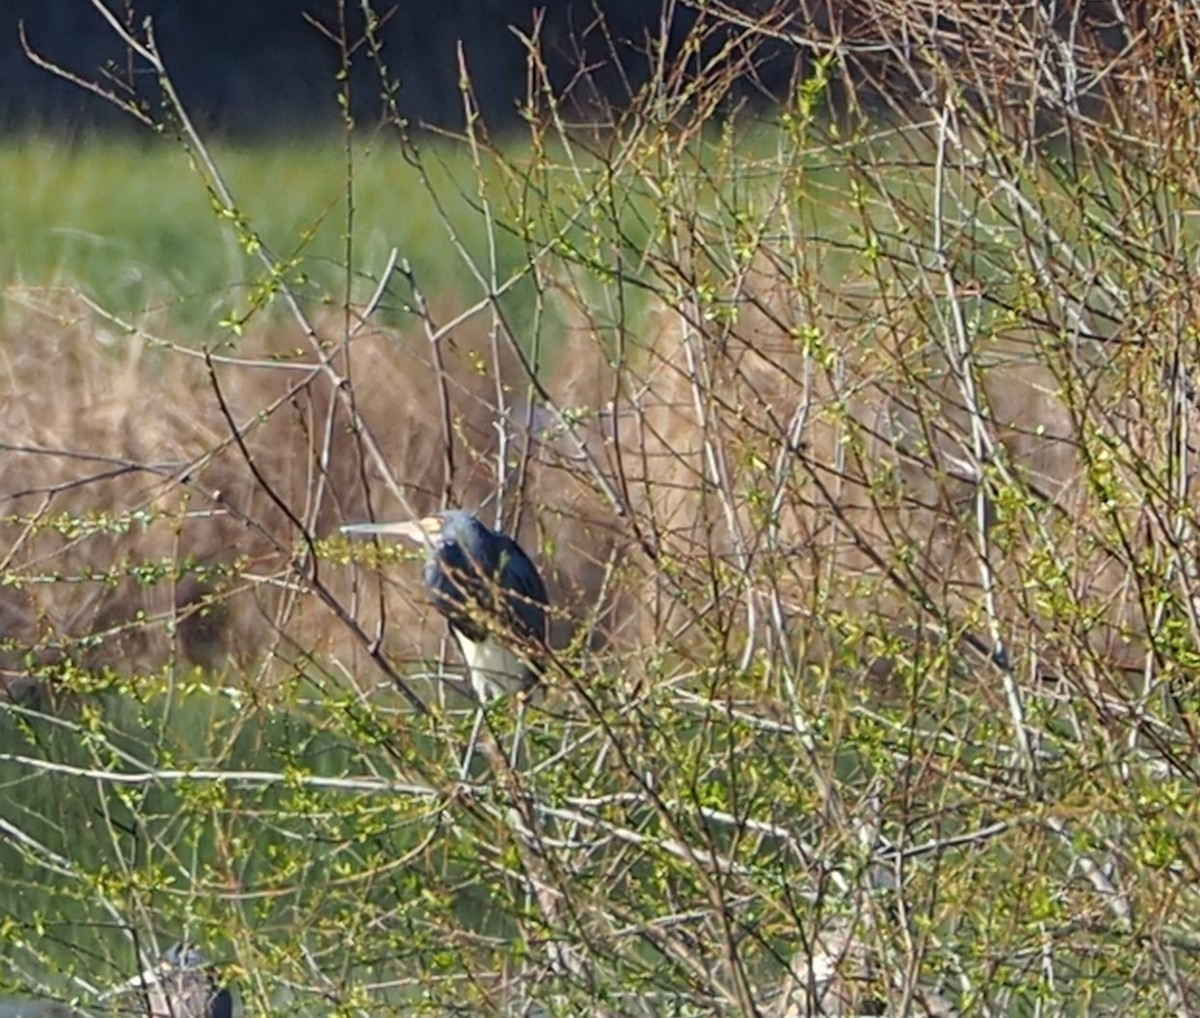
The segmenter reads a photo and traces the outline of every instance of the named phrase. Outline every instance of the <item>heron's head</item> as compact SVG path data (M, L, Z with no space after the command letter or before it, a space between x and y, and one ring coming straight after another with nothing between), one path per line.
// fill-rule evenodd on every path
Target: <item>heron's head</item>
M487 549L489 539L494 536L472 511L460 509L444 510L416 520L397 522L363 523L349 524L341 527L341 533L359 536L388 536L406 539L422 545L431 551L453 544L460 545L469 555L482 556Z
M167 949L163 954L160 960L160 965L165 969L190 969L202 967L205 963L202 953L198 948L186 942L180 942Z

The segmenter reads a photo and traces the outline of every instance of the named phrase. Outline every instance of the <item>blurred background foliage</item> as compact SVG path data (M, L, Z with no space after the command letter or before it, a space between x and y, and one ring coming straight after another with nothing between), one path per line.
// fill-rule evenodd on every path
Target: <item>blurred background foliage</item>
M86 0L15 1L0 14L0 285L0 990L113 1013L104 991L181 938L202 944L248 1012L320 1014L1186 1014L1196 1012L1197 650L1197 241L1197 18L1187 3L582 3L458 3L378 9L378 51L363 41L362 4L107 3L142 46L147 14L178 97ZM411 556L341 541L340 522L429 511L447 501L480 507L535 556L552 588L557 653L546 698L529 707L519 767L506 764L517 724L510 704L490 711L487 763L468 787L455 774L471 716ZM34 54L134 105L124 114L22 54L18 21Z
M645 33L656 31L662 15L656 5L624 0L566 0L540 5L521 0L452 0L438 5L373 4L401 112L416 123L457 128L464 122L457 54L460 46L480 97L480 113L494 129L516 124L527 81L527 52L519 37L538 31L554 88L566 93L580 66L596 65L583 101L600 104L647 80L652 64L644 48ZM347 38L358 39L363 35L364 11L358 2L339 4L338 0L266 0L249 4L226 0L149 0L135 4L114 0L107 5L121 21L136 28L149 16L180 93L194 118L207 129L254 142L297 131L337 127L341 115L334 100L341 58L336 40L344 23ZM72 132L130 125L106 104L63 81L53 81L23 58L17 26L22 23L29 44L55 63L85 75L105 66L120 80L129 56L91 6L68 0L11 0L0 15L0 124L9 127L52 127ZM379 71L360 48L351 67L355 115L368 124L383 117ZM156 105L154 78L142 69L128 77L133 93ZM676 40L684 38L694 15L681 6L674 19ZM772 77L784 89L791 66L779 66ZM623 54L621 69L606 58L614 44ZM313 27L324 26L334 40Z

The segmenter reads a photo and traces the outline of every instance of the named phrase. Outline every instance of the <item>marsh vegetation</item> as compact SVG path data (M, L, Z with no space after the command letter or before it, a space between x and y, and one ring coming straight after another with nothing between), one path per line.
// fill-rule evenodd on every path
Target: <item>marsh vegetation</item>
M248 1013L515 1014L534 1002L548 1014L1191 1014L1197 1002L1195 673L1200 654L1196 591L1197 125L1194 12L1175 2L1067 32L1038 6L865 3L848 36L800 25L788 4L754 18L708 3L681 46L664 16L657 73L618 109L596 108L544 78L533 37L524 135L490 137L463 67L464 132L432 139L396 117L312 141L245 152L208 143L167 89L160 130L139 149L112 144L68 150L42 138L0 152L7 187L5 283L0 685L0 988L90 1003L98 986L128 977L146 944L192 938L222 962ZM534 555L551 585L556 648L545 695L527 710L521 765L507 767L513 711L489 710L490 769L465 789L456 778L470 705L411 556L336 537L342 522L420 514L447 504L476 506ZM791 93L770 106L729 100L767 40L803 52ZM141 35L125 41L151 67L159 56Z

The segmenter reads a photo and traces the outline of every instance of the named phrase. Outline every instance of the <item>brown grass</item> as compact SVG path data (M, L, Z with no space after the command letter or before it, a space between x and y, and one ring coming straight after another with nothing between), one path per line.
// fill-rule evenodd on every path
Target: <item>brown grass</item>
M366 490L374 488L376 471L365 465L345 408L332 398L330 382L283 366L216 365L215 376L233 421L251 424L244 440L255 470L235 442L204 360L176 351L160 351L136 336L105 349L102 328L85 310L61 309L54 319L34 313L10 316L4 426L10 447L0 468L0 486L10 519L5 525L7 575L23 582L4 588L3 610L13 648L4 664L11 673L24 669L24 647L35 648L38 662L72 657L93 665L123 661L154 669L169 661L243 667L270 652L289 660L297 649L347 653L347 667L359 665L329 613L289 593L289 562L302 535L294 519L307 520L315 537L329 536L342 521L367 518ZM420 342L377 331L354 340L355 400L415 512L435 508L445 481L442 427L435 369ZM473 366L487 361L482 337L465 332L446 345L456 457L452 489L467 505L482 498L489 486L487 456L495 445L488 372ZM396 568L387 574L404 596L388 598L389 634L402 633L398 654L420 653L432 645L418 623L424 615L409 568ZM119 535L58 533L50 524L56 519L135 514L149 520ZM246 337L237 354L261 360L301 348L302 336L276 333ZM322 564L322 577L347 599L360 579L347 567ZM147 584L125 575L130 567L164 562L191 563ZM315 505L322 435L330 434L326 483ZM369 623L379 601L364 588L359 609ZM385 518L405 510L378 502L375 513Z
M1108 353L1101 344L1069 356L1055 354L1045 338L1030 330L999 333L973 350L976 400L984 415L993 482L1019 500L1001 516L991 495L985 503L988 547L986 575L980 551L972 424L963 381L915 308L904 314L868 285L849 283L834 292L811 283L806 296L762 258L730 286L726 302L737 310L723 322L689 306L660 309L624 390L638 394L625 406L621 463L634 508L660 555L636 603L640 624L638 641L711 660L714 649L743 661L778 651L779 619L799 657L825 657L845 633L932 630L990 647L984 592L988 573L1002 636L1048 674L1076 674L1136 667L1145 660L1147 623L1136 597L1135 566L1114 538L1112 522L1088 484L1082 451L1089 435L1109 434L1121 419L1119 475L1128 493L1145 487L1134 475L1138 461L1165 475L1163 392L1150 384L1135 398L1112 364L1095 367ZM1123 510L1124 528L1143 551L1161 537L1166 505L1134 504ZM1036 596L1047 557L1063 572L1069 597ZM1064 602L1077 610L1064 619Z
M716 321L692 307L660 308L641 324L630 366L617 378L601 342L583 320L564 334L546 383L553 410L524 381L520 362L480 325L467 325L442 344L442 377L424 335L361 329L332 362L350 378L355 408L395 476L406 505L396 504L326 375L298 370L304 336L285 330L247 336L211 376L202 358L134 336L106 345L103 323L80 307L9 315L3 426L10 446L0 466L8 585L0 589L0 611L10 643L2 664L10 676L64 660L155 669L171 662L242 671L263 660L325 662L354 676L373 674L362 646L319 600L296 586L290 561L304 546L299 519L318 540L349 520L434 510L447 489L453 503L486 508L504 486L505 523L542 561L556 607L555 643L564 647L577 630L643 664L648 649L702 662L718 652L746 663L761 654L827 655L846 616L869 628L955 625L983 634L974 484L964 474L973 439L961 381L913 321L896 321L861 284L805 298L762 260L733 282L726 297L737 313ZM1128 567L1098 533L1081 469L1081 421L1105 413L1141 413L1138 453L1155 456L1155 430L1135 401L1091 392L1080 416L1079 371L1041 356L1034 336L1004 336L985 351L977 377L1006 469L1040 508L1020 511L998 531L1006 546L992 561L1006 631L1047 659L1087 652L1134 663L1143 649ZM443 629L431 619L412 562L376 569L323 560L319 578L371 634L378 630L400 662L437 654ZM1021 584L1034 558L1057 540L1080 602L1100 604L1105 622L1074 645ZM70 520L143 514L124 533L79 532ZM449 402L453 475L447 469L440 376ZM343 322L321 322L322 341L335 343ZM244 451L231 437L229 418L246 426ZM504 484L497 466L502 433L507 436ZM1148 535L1145 516L1134 511L1128 527ZM137 576L156 565L162 573L149 583Z
M573 440L534 397L511 350L493 345L486 327L469 324L442 342L440 371L424 334L361 329L333 363L350 378L354 409L376 441L403 497L394 498L376 462L366 454L327 376L296 368L313 359L299 330L248 334L211 372L202 357L136 336L112 342L104 322L82 306L10 314L4 425L10 447L0 468L7 573L15 582L0 589L0 605L11 646L2 663L10 678L69 659L92 668L111 665L151 670L179 664L242 672L269 658L283 663L317 661L370 682L375 672L360 643L318 598L297 590L289 562L303 546L303 521L314 538L329 538L346 521L426 513L448 499L494 519L502 429L508 436L503 521L541 560L555 606L555 642L565 647L581 622L604 644L623 539L611 506L596 495ZM444 634L421 593L418 563L352 566L339 559L318 564L320 580L400 664L437 654ZM594 453L604 451L595 429L605 362L585 337L565 338L551 386L557 405L582 411L580 434ZM136 515L142 521L114 534L75 532L71 521ZM317 329L326 343L335 342L344 324L332 316ZM127 574L165 563L162 574L147 583ZM448 402L451 459L448 468L441 377ZM230 418L245 427L244 451L231 437ZM320 467L328 434L327 470Z

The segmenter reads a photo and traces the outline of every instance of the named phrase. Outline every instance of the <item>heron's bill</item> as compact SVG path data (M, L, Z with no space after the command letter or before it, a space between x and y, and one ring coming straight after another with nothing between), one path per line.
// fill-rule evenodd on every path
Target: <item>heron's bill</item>
M387 536L404 538L419 543L423 543L438 536L442 528L442 520L438 517L431 516L416 520L393 522L366 522L343 525L339 530L344 534L352 536Z

